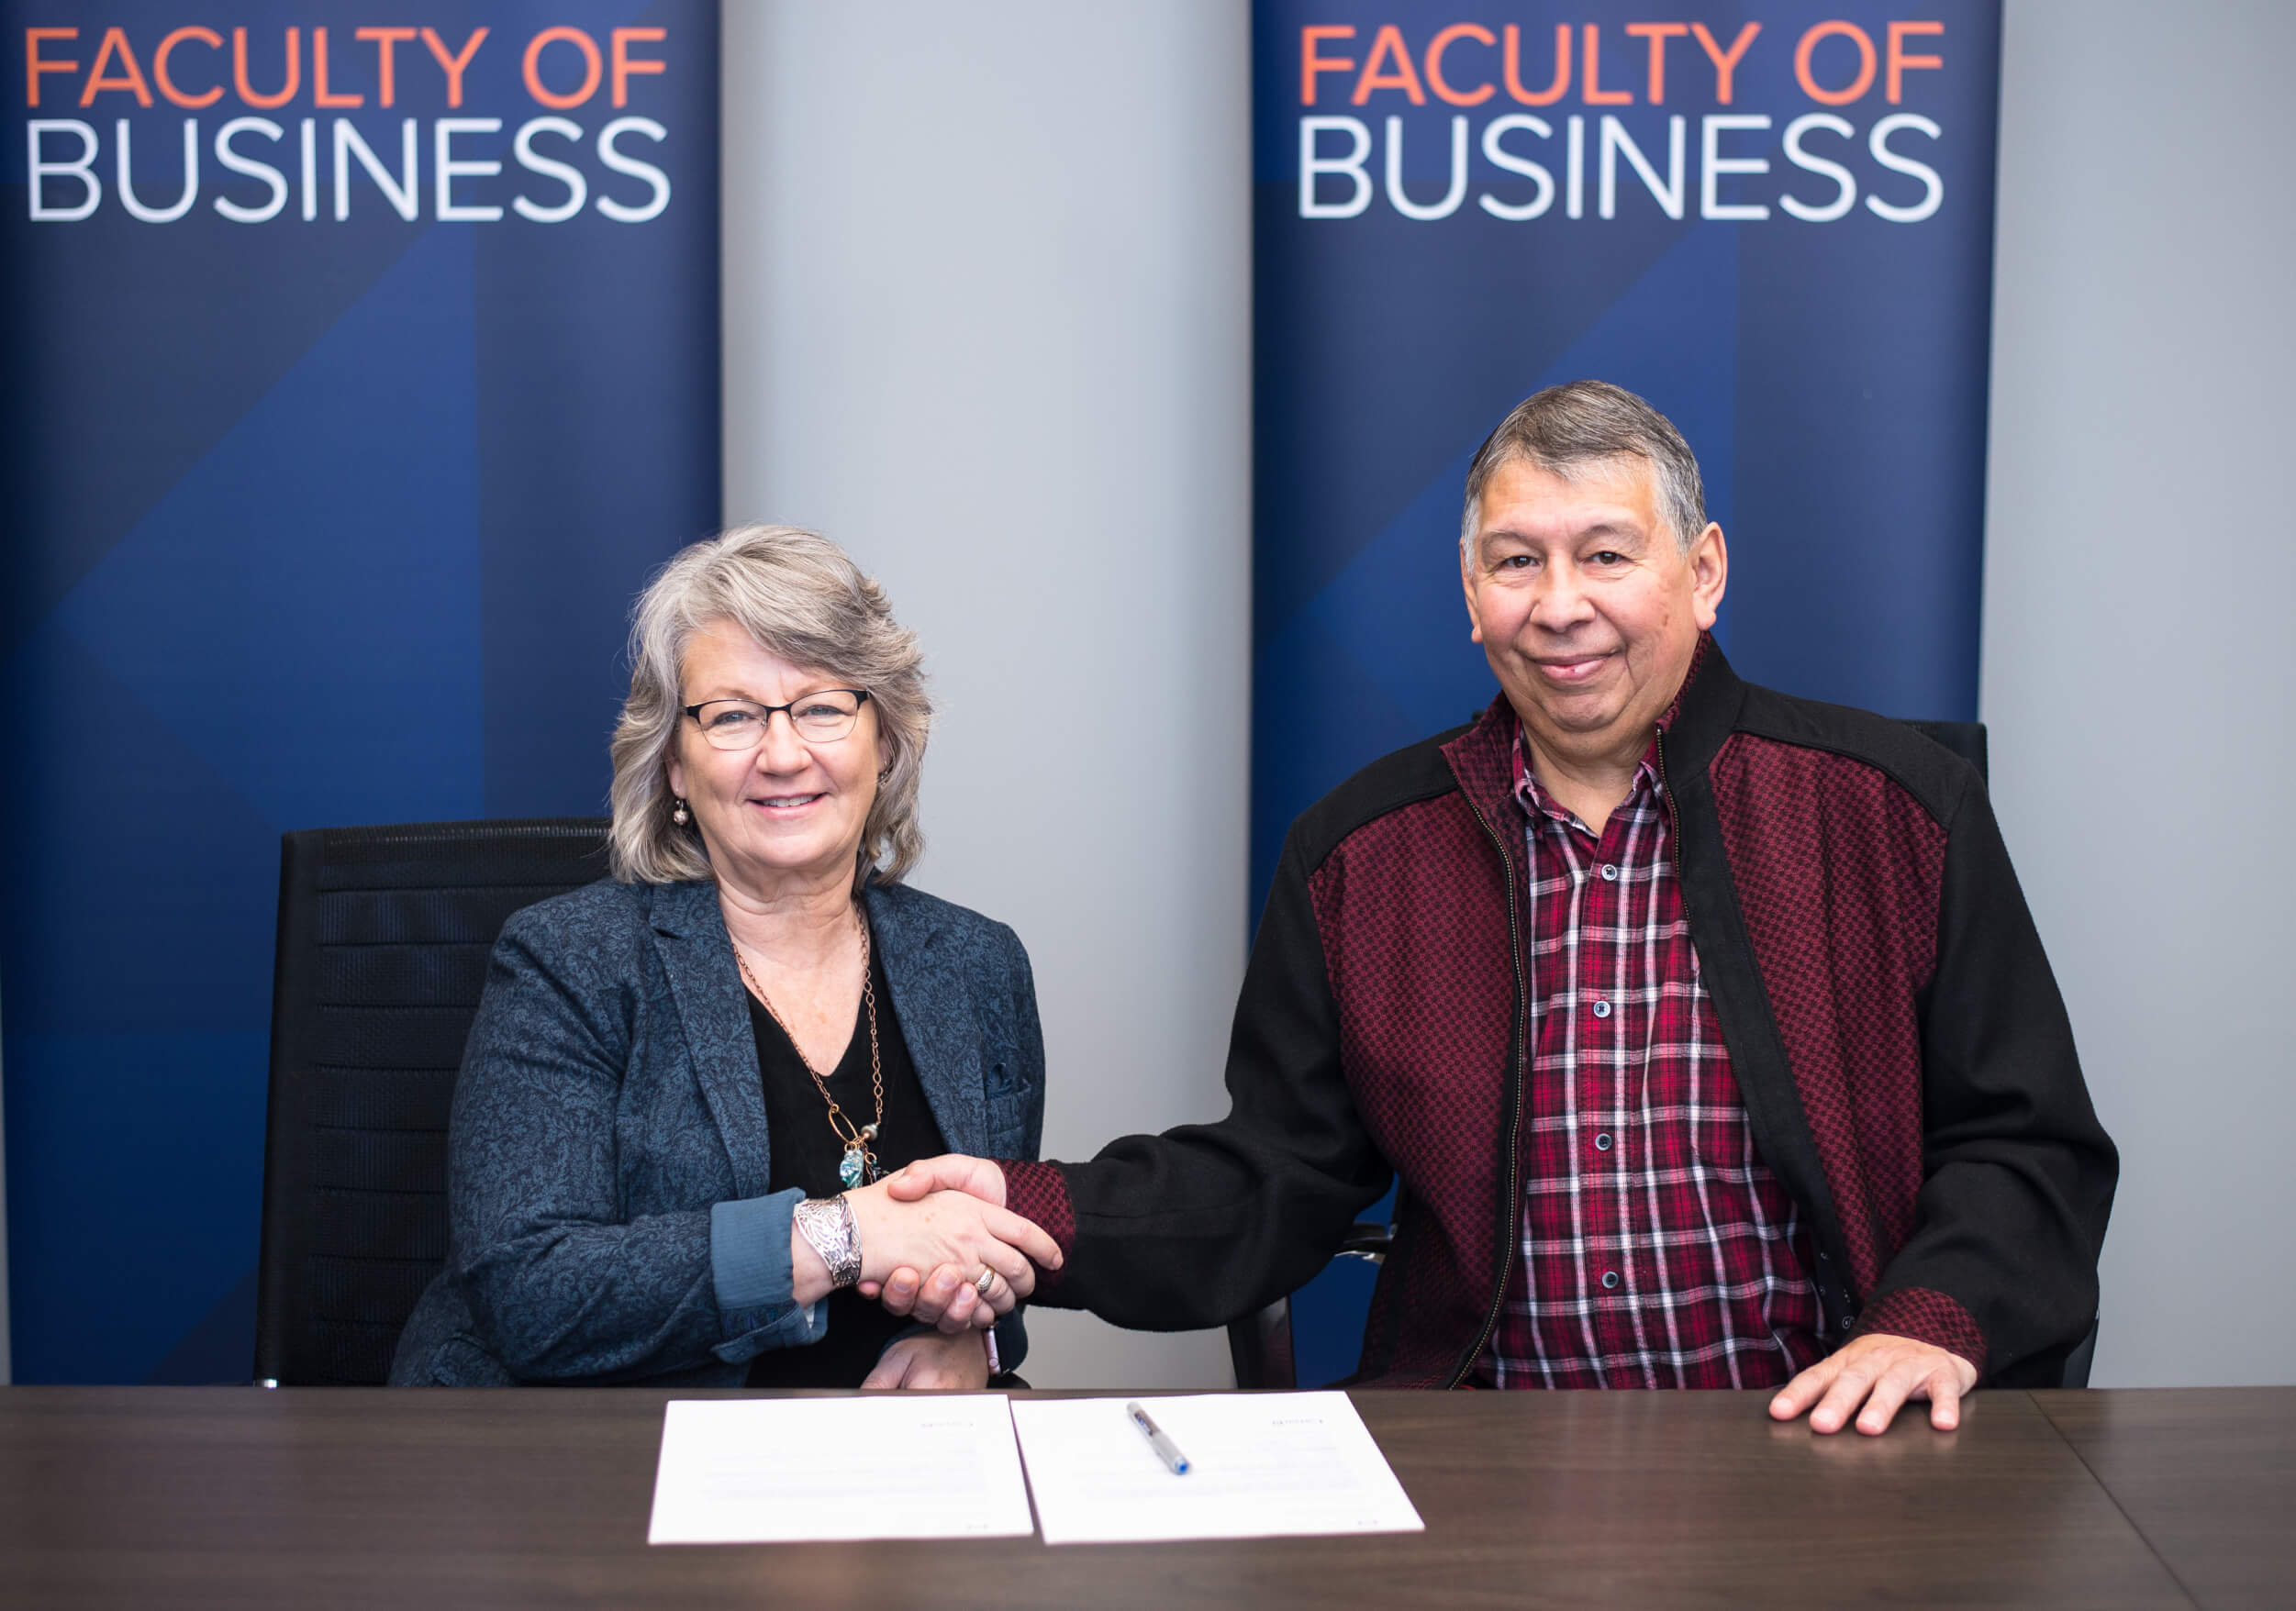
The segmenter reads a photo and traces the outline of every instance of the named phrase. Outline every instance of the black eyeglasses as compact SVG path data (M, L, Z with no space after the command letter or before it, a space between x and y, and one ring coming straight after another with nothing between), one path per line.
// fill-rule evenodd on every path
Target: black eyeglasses
M726 751L748 751L761 743L774 713L786 713L794 731L803 741L826 743L841 739L853 731L862 704L871 697L867 690L829 689L809 694L787 705L769 706L744 699L712 700L684 707L685 713L697 723L709 745Z

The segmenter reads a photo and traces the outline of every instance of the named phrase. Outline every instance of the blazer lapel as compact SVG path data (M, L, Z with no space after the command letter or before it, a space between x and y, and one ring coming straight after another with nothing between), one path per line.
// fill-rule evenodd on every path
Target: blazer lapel
M874 938L882 953L895 1013L928 1103L951 1150L978 1156L987 1146L980 1030L956 949L923 904L903 900L899 893L872 885L865 895Z
M767 1123L751 1021L713 882L653 885L651 912L657 945L685 1034L697 1080L730 1157L738 1197L754 1198L767 1194L771 1161Z

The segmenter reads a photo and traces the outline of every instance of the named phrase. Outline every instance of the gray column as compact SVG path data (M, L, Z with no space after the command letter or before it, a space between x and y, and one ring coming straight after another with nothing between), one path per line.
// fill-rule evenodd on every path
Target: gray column
M931 846L916 883L1016 926L1035 965L1050 1059L1047 1155L1082 1157L1118 1135L1221 1116L1220 1066L1247 936L1245 827L1250 550L1248 14L1241 0L1162 0L1151 5L774 2L725 8L726 517L811 524L850 547L923 638L943 717L928 759L925 806ZM1033 1321L1030 1378L1040 1385L1225 1385L1224 1336L1122 1334L1086 1317L1043 1313Z
M2281 475L2296 429L2295 193L2288 181L2287 63L2296 57L2296 8L2269 0L2011 0L2006 15L1982 700L2001 823L2066 994L2101 1116L2123 1150L2123 1173L2105 1254L2102 1328L2093 1378L2097 1386L2296 1383L2296 1293L2286 1247L2296 1207L2287 975L2296 939L2296 868L2283 848L2296 731L2296 519Z

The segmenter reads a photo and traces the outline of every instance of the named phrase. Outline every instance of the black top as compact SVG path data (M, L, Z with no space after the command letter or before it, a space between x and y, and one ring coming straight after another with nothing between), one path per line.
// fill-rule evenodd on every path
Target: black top
M801 1187L809 1197L832 1197L844 1188L838 1172L845 1150L828 1120L827 1105L789 1038L756 997L747 991L770 1134L770 1191ZM848 1288L829 1294L826 1335L812 1346L769 1350L751 1361L747 1386L779 1388L856 1388L874 1367L886 1344L910 1324ZM873 1149L882 1173L949 1150L928 1104L894 1013L881 953L873 944L871 966L885 1097L884 1117ZM875 1114L867 1002L864 998L844 1055L825 1080L853 1128L869 1125Z

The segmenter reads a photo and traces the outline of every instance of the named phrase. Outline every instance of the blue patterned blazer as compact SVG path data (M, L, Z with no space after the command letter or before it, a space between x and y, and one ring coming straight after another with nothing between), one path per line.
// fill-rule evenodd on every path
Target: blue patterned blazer
M606 881L518 912L498 940L457 1084L450 1135L450 1243L446 1266L426 1291L400 1337L391 1376L395 1384L609 1383L739 1386L756 1354L819 1339L827 1308L793 1300L787 1237L798 1190L767 1192L771 1151L751 1019L713 883L629 886ZM897 1015L926 1098L952 1150L984 1156L1036 1158L1041 1141L1044 1059L1029 959L1010 928L898 884L868 889L865 901ZM1017 1311L999 1325L998 1355L1009 1370L1026 1350Z

